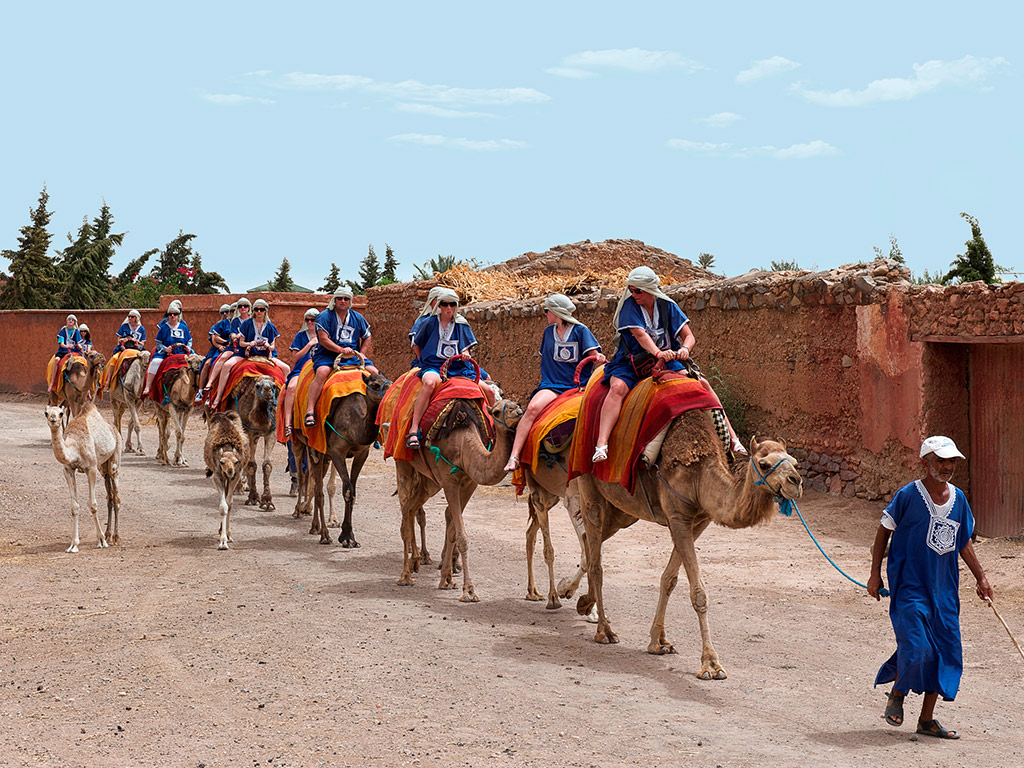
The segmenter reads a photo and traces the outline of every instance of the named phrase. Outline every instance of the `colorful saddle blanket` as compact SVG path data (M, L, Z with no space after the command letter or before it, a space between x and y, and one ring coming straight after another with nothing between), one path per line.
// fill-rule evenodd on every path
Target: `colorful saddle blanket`
M276 364L266 359L256 358L258 359L244 359L233 366L230 370L223 397L216 410L222 412L229 410L232 406L232 394L240 382L246 378L257 378L261 376L273 376L279 392L285 382L285 375Z
M158 369L152 384L148 397L156 403L160 404L168 394L164 390L164 381L169 374L175 371L187 366L187 356L184 354L166 355Z
M411 426L413 409L416 400L422 388L422 382L416 374L417 369L413 369L397 379L388 390L378 411L377 422L379 426L386 427L387 433L384 443L384 458L392 456L397 460L411 461L416 453L406 446L405 440ZM487 439L493 441L494 433L493 419L485 407L486 401L479 384L463 377L451 377L438 385L421 420L420 429L422 434L429 437L431 431L458 399L472 400L481 413L488 432Z
M334 400L353 394L366 394L366 379L369 374L364 370L357 367L343 367L333 372L326 381L314 409L315 427L304 427L304 420L309 397L309 388L315 376L313 361L307 361L299 374L292 414L293 431L300 432L309 446L320 453L326 452L326 430L324 426L329 416ZM279 403L278 429L277 438L279 442L285 442L284 427L283 397Z
M634 493L640 457L646 445L673 419L687 411L696 409L707 410L722 408L717 397L706 390L700 382L682 374L666 373L641 380L627 395L609 443L609 459L595 465L592 460L597 438L601 410L610 387L601 384L604 371L602 365L594 371L587 385L569 458L568 479L588 473L603 481L620 483L630 494Z
M131 363L140 354L140 350L132 349L124 349L114 354L108 362L104 369L101 379L100 386L100 393L104 390L113 390L118 380L124 378Z
M522 466L528 466L533 472L537 471L543 441L551 434L573 428L578 417L584 394L582 389L573 388L560 394L541 411L530 430L520 454L520 467L514 471L511 481L517 490L516 494L521 495L525 486L525 476L522 470Z
M58 397L62 397L64 386L66 379L64 373L71 364L78 363L88 367L88 361L83 355L75 353L70 353L62 358L59 362L53 357L49 358L46 369L46 377L47 385L52 380L54 369L54 365L60 365L59 374L56 385L56 392Z

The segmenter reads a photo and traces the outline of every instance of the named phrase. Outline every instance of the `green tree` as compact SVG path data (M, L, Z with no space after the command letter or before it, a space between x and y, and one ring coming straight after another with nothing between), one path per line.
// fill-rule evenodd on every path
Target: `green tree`
M292 280L290 273L290 262L285 256L278 270L273 279L269 281L269 285L268 290L275 292L286 292L291 290Z
M3 250L0 255L10 261L10 277L0 296L0 309L19 309L48 308L53 306L58 287L53 259L48 253L52 237L47 229L52 213L46 209L49 197L44 185L36 209L30 209L31 223L21 228L17 250Z
M956 256L955 260L950 264L951 268L943 278L944 283L956 282L961 283L981 280L988 284L1000 282L996 275L997 271L1002 270L995 263L992 255L982 235L977 219L962 211L959 215L969 223L972 233L972 238L965 242L966 252Z
M381 273L380 264L375 252L372 243L368 248L368 254L362 261L358 272L359 282L348 280L346 282L355 294L364 294L368 288L376 285Z
M385 257L381 276L377 283L379 285L384 285L398 282L396 271L399 264L392 248L389 244L385 243Z
M324 285L319 288L320 291L333 294L340 286L340 271L338 266L332 262L329 273L325 279Z
M159 306L159 298L161 294L160 282L151 275L143 275L141 271L151 256L160 252L159 249L150 249L137 258L132 260L112 281L112 292L109 302L110 307L154 308Z
M112 233L113 219L108 205L104 202L99 214L91 223L85 218L75 239L68 233L69 247L59 252L60 258L56 265L61 291L58 303L61 308L92 308L105 306L109 303L113 290L110 270L116 248L122 246L124 233Z
M201 256L192 250L191 241L197 236L193 234L186 234L179 230L179 235L168 243L162 251L158 251L159 257L150 274L155 279L159 282L165 294L180 293L217 293L221 290L227 291L228 287L220 274L216 272L207 272L202 269Z
M799 270L800 268L798 264L795 260L788 260L776 261L771 261L770 271L790 271Z
M698 264L703 268L709 270L714 266L715 255L705 252L701 252L698 257Z

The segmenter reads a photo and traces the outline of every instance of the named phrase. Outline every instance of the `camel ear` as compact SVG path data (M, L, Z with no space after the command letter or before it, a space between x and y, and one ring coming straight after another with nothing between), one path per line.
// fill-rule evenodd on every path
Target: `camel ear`
M750 441L750 452L752 456L759 450L759 444L756 438L756 435L752 435Z
M782 448L786 451L787 447L786 443L784 439L780 437L776 437L776 441L781 444Z

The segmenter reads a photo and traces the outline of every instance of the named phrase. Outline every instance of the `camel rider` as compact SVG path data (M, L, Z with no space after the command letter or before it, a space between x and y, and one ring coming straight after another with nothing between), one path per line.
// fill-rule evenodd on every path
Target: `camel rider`
M652 375L655 362L660 362L666 371L683 371L683 361L689 359L695 340L687 317L673 300L661 291L659 278L650 267L642 266L631 271L627 279L627 287L619 301L613 319L613 326L618 334L618 350L605 368L602 385L609 386L610 390L602 406L597 442L592 460L596 463L607 459L609 438L620 413L625 396L641 380ZM747 453L726 418L734 453ZM701 384L710 392L712 386L702 378Z
M459 299L455 291L449 288L442 288L438 295L434 313L421 325L413 339L413 349L420 362L420 369L417 373L423 384L415 402L410 430L406 437L406 445L413 450L421 447L420 423L435 389L441 381L440 370L448 359L460 354L468 354L477 342L468 322L457 310ZM469 362L460 360L449 364L448 376L474 377L474 368ZM495 395L489 384L484 384L481 388L489 403L493 404Z
M285 427L284 432L286 439L292 435L292 411L300 373L306 362L310 360L314 348L318 342L318 338L316 330L316 322L320 312L314 308L309 308L304 315L304 327L298 331L290 347L293 356L294 364L286 379L284 410Z
M69 314L66 319L66 324L57 333L58 348L54 356L56 361L54 365L52 378L48 385L48 391L54 391L59 376L60 362L70 352L80 349L82 341L77 318L74 314Z
M335 292L326 309L318 315L316 323L318 343L314 349L312 358L315 371L315 376L310 386L304 423L306 427L315 427L314 407L337 358L341 357L340 365L357 365L361 361L357 353L368 359L372 355L372 341L369 324L361 314L351 308L353 293L349 288L339 288ZM378 372L369 359L365 360L366 370L371 373Z
M136 309L131 309L116 333L118 343L113 350L114 354L127 349L143 349L146 338L145 328L141 325L141 313Z
M154 379L161 364L166 356L171 354L192 353L192 336L190 330L182 317L182 306L180 300L173 300L169 305L164 318L159 325L156 340L156 345L147 371L145 384L142 397L148 396Z
M202 403L209 391L207 384L212 369L218 358L228 347L230 343L231 327L231 317L232 311L231 306L225 303L219 309L220 319L209 329L208 336L211 346L204 359L200 375L199 387L193 403L198 404Z
M214 390L222 379L223 374L228 361L239 352L237 341L241 324L250 317L251 304L250 300L243 296L231 305L229 344L218 356L213 365L206 387L207 392Z
M92 351L93 347L91 339L91 332L87 324L81 323L78 328L82 338L80 345L80 349L84 355Z
M544 301L545 314L548 324L544 331L540 348L541 364L541 381L531 395L529 404L518 425L509 461L505 467L505 471L513 471L519 466L519 457L533 424L544 408L560 394L575 387L575 374L577 365L593 351L599 364L606 361L599 343L590 330L573 316L576 306L566 295L555 293L548 296ZM591 365L581 372L581 381L585 381Z
M239 350L226 364L221 374L217 393L210 406L216 408L223 397L230 374L230 370L247 358L265 358L276 365L285 376L289 371L288 365L276 357L276 339L280 334L269 318L269 305L264 299L257 299L252 305L253 316L242 322L236 337Z
M439 295L445 290L444 286L434 286L428 293L422 310L420 314L414 322L409 334L410 345L414 353L414 357L412 363L412 367L420 367L419 352L415 345L414 339L417 332L427 320L430 317L435 313Z

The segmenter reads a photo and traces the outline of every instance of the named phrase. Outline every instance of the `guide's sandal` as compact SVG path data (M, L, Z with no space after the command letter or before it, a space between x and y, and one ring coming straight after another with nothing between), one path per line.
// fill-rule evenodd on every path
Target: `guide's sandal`
M306 414L304 421L304 426L308 428L314 428L316 425L315 417L314 414Z
M946 729L935 719L928 721L918 720L917 734L931 736L937 738L955 740L960 738L959 734L955 731Z
M894 691L889 691L887 703L884 714L884 718L887 723L895 727L902 726L904 719L904 713L903 708L904 696L898 694Z
M409 433L406 438L406 447L413 450L418 450L421 446L420 441L418 433Z

